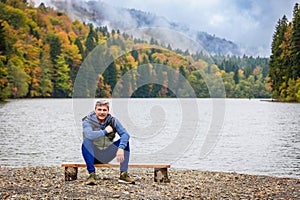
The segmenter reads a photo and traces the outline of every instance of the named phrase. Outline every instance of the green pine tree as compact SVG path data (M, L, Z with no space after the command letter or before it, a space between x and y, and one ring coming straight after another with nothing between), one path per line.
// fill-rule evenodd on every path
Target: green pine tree
M280 88L282 84L285 80L283 79L284 75L286 72L286 66L282 66L281 63L282 62L281 57L282 51L281 45L284 40L284 34L287 30L288 26L288 22L286 16L282 16L284 17L278 21L273 37L271 48L271 53L269 65L269 73L272 90L273 96L274 98L278 98L280 95Z
M70 71L67 65L63 56L59 56L57 60L56 61L57 64L56 69L54 80L54 90L53 95L56 97L68 97L70 96L71 88L69 72Z
M300 12L299 5L297 2L294 8L294 14L292 24L292 36L291 40L292 46L291 48L292 52L292 60L291 73L291 77L288 77L294 80L296 80L299 76L300 78Z

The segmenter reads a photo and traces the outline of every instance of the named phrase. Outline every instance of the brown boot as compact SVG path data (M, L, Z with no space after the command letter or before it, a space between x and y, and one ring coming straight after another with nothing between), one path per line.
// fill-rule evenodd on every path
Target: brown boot
M96 185L96 176L95 172L91 172L93 173L90 173L89 178L88 176L87 183L85 184L90 185Z
M127 172L121 172L120 177L118 181L119 183L134 184L135 184L135 182L133 178L131 178Z

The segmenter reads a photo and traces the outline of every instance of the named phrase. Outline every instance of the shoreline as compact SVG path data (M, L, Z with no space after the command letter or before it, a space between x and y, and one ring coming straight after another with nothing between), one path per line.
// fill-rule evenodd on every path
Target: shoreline
M129 169L129 172L136 181L135 185L118 184L119 173L118 169L102 169L98 168L96 172L98 183L96 186L87 186L85 182L88 175L85 169L79 167L78 174L78 180L65 182L64 177L64 168L56 166L14 167L10 167L0 166L0 199L184 199L252 199L300 199L300 178L279 177L262 175L254 175L224 172L214 172L186 169L169 169L169 177L172 182L160 184L153 181L153 169Z
M254 172L250 173L252 172L233 171L226 171L210 170L206 169L188 168L180 168L172 166L172 167L167 170L184 171L191 171L208 172L215 173L234 174L240 174L252 176L261 176L279 178L298 179L300 180L300 176L294 175L280 174L282 175L274 174L270 174L257 172L257 173ZM54 164L56 165L39 165L25 166L19 165L21 166L7 165L0 165L0 173L2 169L8 169L35 168L43 167L50 168L55 168L59 167L64 168L60 166L62 165L58 165ZM112 164L117 164L116 162ZM143 168L146 169L148 168Z

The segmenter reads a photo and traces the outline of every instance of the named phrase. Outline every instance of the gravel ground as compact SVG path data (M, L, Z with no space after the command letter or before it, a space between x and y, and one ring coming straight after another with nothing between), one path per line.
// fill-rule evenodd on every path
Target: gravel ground
M211 172L192 170L169 169L169 173L170 183L157 183L153 182L153 169L130 169L130 174L137 180L135 185L118 184L119 173L117 169L97 169L98 184L94 186L89 186L85 184L86 179L88 175L85 169L79 168L78 176L78 180L64 182L64 168L60 167L28 167L20 168L0 167L0 198L3 199L300 199L300 178L295 179L241 174L233 173Z

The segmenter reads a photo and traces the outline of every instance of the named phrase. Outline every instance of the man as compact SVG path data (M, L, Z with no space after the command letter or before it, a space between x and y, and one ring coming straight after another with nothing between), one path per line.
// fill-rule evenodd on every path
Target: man
M109 114L109 102L105 100L100 100L96 102L94 111L82 119L83 133L82 154L86 163L89 174L87 181L88 185L96 185L96 172L94 164L99 163L107 163L115 158L120 164L120 177L118 181L122 183L129 183L134 184L134 180L127 174L130 153L129 140L130 137L127 131L117 119ZM114 141L116 133L121 137L116 141Z

